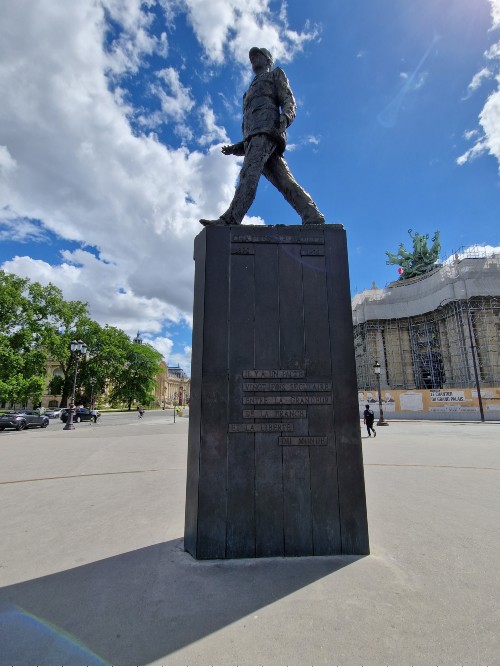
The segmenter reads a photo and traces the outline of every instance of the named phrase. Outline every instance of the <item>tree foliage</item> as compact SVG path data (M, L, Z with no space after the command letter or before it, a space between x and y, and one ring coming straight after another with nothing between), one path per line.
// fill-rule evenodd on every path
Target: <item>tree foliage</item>
M72 394L77 358L70 350L71 340L83 340L87 347L86 357L79 357L75 399L89 404L91 397L110 389L112 400L130 405L135 401L147 404L152 400L155 378L160 369L161 355L148 344L135 345L124 331L108 325L102 326L90 318L87 304L80 301L66 301L58 288L51 284L47 286L0 271L0 403L16 403L39 402L47 382L46 365L49 358L57 362L63 375L50 378L49 386L54 395L62 394L61 406L66 406Z
M160 371L161 354L148 344L138 345L130 342L125 362L115 377L111 394L112 401L127 403L129 411L134 402L140 404L149 404L154 398L154 387L155 377Z

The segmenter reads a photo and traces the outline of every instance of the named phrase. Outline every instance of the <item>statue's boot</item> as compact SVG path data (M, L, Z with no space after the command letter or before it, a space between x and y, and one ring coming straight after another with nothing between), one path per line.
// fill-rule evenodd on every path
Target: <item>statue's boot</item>
M221 215L218 219L210 220L204 219L200 219L199 222L204 226L224 226L241 224L235 221L233 217L229 212L225 212L227 213Z
M296 205L294 207L297 212L300 216L302 221L302 225L322 225L326 224L324 215L319 210L308 194L302 191L297 199Z
M219 218L217 219L212 220L204 219L200 219L199 222L204 226L226 226L228 223L223 218Z
M302 220L302 225L322 225L326 224L325 218L322 214L318 212L318 214L314 216L309 216L306 218Z

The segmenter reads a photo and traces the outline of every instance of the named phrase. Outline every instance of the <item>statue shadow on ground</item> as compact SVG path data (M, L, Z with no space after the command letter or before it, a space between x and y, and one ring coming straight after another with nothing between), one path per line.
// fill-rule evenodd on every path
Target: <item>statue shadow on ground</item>
M147 664L170 654L362 558L351 556L228 560L224 561L196 561L183 550L183 540L177 539L119 555L69 570L2 588L0 595L0 664L18 665Z

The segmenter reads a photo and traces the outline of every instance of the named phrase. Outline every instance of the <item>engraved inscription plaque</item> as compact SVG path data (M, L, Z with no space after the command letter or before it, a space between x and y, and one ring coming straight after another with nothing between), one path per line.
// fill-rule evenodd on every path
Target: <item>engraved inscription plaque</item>
M319 236L312 236L300 235L300 236L280 234L271 235L241 234L235 234L231 240L232 244L240 243L273 244L315 244L324 245L324 240Z
M250 255L254 255L255 253L255 248L251 246L241 246L237 245L231 247L231 254Z
M266 419L283 419L281 418L299 419L306 418L306 410L296 410L292 409L288 410L284 409L280 409L276 410L243 410L243 418Z
M298 370L275 369L271 370L243 370L242 377L246 379L301 379L306 377L305 370Z
M298 392L322 392L331 391L332 387L331 383L327 382L314 382L290 383L286 382L282 383L249 383L245 382L243 385L243 390L246 391L265 392L269 391Z
M197 559L368 554L369 546L355 367L346 237L341 225L316 226L208 226L196 237L192 364L184 548Z
M296 437L279 437L279 446L326 446L328 443L328 438L321 436L300 436Z
M323 256L325 251L321 248L302 248L301 251L301 256Z
M332 405L332 398L328 395L314 395L306 396L302 395L288 396L243 396L241 400L244 405Z
M239 423L229 424L228 429L230 433L244 432L257 433L266 433L289 432L293 432L293 423L274 423Z

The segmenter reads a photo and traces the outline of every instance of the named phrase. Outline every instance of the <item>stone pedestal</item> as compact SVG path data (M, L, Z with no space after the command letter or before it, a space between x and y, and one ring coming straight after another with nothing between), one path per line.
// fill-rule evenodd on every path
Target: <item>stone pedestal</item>
M354 355L345 229L338 225L319 227L296 226L214 227L204 229L195 239L195 292L185 533L185 549L198 559L347 554L368 554L369 546Z

